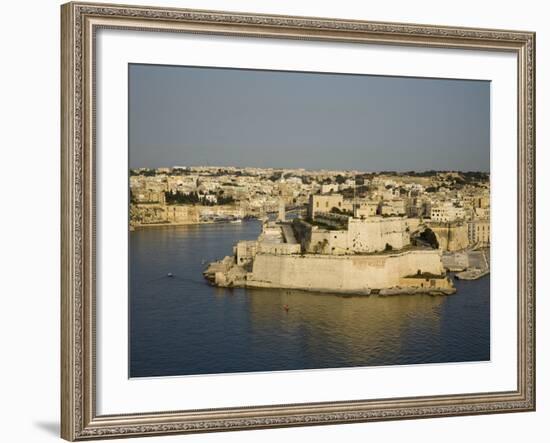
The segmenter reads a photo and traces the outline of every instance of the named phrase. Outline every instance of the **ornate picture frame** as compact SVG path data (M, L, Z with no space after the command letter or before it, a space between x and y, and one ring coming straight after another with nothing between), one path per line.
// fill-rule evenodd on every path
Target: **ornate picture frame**
M528 411L535 410L535 34L531 32L462 28L442 26L371 22L335 19L281 16L72 2L61 6L62 36L61 44L62 108L61 120L62 160L62 216L61 373L61 436L70 441L103 438L203 432L344 423ZM118 415L97 415L96 410L96 298L96 235L95 98L95 37L98 29L109 29L203 34L337 42L348 42L434 48L465 49L508 52L516 55L518 72L517 97L518 132L517 137L518 228L517 347L517 389L512 391L417 397L291 404L177 411L163 411L135 414L131 411Z

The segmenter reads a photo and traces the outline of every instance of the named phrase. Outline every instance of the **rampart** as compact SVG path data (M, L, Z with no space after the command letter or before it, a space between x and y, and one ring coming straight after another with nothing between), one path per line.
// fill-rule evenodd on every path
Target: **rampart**
M275 255L258 253L255 257L252 270L246 277L245 286L258 287L287 288L322 291L366 293L373 289L379 289L400 287L404 282L403 278L419 275L428 275L441 276L444 272L441 262L441 256L439 250L417 250L391 254L362 255L352 256L330 256L314 254L298 255ZM440 278L441 282L436 282L434 288L451 287L445 278Z

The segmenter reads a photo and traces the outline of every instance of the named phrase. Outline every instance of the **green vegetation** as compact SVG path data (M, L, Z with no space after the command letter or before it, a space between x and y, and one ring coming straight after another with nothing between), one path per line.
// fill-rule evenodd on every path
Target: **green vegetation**
M403 174L404 175L419 177L432 177L438 174L438 171L433 170L429 170L427 171L423 171L419 172L415 171L409 171Z
M171 170L172 175L189 175L192 173L186 168L176 167Z
M462 172L461 174L467 182L478 181L489 181L489 173L485 172L473 171L468 171L466 172Z
M154 169L141 169L143 170L130 169L129 171L129 175L132 176L148 176L148 177L152 176L156 176L156 170Z
M165 200L167 204L199 204L200 200L198 195L195 191L189 194L185 194L180 191L174 193L167 191L165 194Z
M220 205L231 204L235 202L234 198L230 196L225 197L221 195L217 197L217 201L216 203L200 198L197 192L193 192L188 194L178 191L174 193L167 191L163 194L165 194L165 199L167 204L197 204L205 206L211 206Z
M335 179L336 183L339 184L344 184L347 179L340 174L338 174Z
M354 189L352 188L345 189L340 192L344 197L345 198L353 198L354 196L360 198L365 197L370 191L374 190L374 188L368 185L360 185L355 187L355 192L354 194Z
M332 207L330 211L331 213L345 215L350 216L352 215L352 211L344 210L337 207Z
M220 195L220 196L217 197L217 205L223 205L232 204L236 202L236 200L231 196L229 196L225 197Z
M345 228L343 227L335 227L331 225L326 224L317 220L309 218L307 218L306 221L313 226L316 226L322 229L329 230L340 230Z
M314 247L314 253L322 253L328 244L328 240L327 239L323 239L323 240L318 242Z

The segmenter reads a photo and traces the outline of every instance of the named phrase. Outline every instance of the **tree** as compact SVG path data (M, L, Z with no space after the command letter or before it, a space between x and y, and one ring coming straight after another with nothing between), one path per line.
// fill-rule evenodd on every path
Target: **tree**
M217 202L220 206L221 205L231 204L235 202L235 200L232 196L228 196L226 197L220 196L219 198L218 196Z
M345 183L346 179L345 177L344 177L340 174L338 174L335 179L335 180L337 184L341 184Z
M220 194L217 198L217 203L209 201L205 198L200 197L197 192L193 192L186 194L180 191L173 193L169 191L165 191L165 200L167 204L199 204L205 206L223 205L235 203L234 197L230 196L223 196ZM209 195L213 195L210 192Z
M176 191L175 194L169 191L165 191L165 200L167 204L196 204L200 202L199 196L198 196L197 192L193 192L188 194L186 194L180 191Z

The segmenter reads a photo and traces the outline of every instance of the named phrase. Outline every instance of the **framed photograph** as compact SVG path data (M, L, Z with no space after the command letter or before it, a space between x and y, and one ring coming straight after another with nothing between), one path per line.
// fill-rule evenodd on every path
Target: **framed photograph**
M113 5L76 3L62 5L62 393L62 438L74 440L528 411L535 410L535 37L531 32Z

